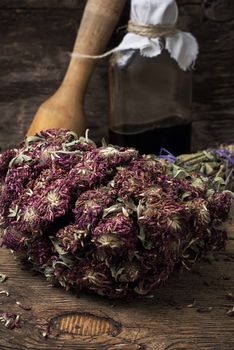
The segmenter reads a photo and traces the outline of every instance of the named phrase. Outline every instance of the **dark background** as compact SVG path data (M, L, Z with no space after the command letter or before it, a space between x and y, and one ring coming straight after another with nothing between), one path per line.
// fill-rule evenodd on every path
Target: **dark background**
M22 139L39 105L57 89L64 75L69 59L69 53L72 49L78 27L86 1L82 0L0 0L0 7L0 147L5 148L17 145ZM219 142L233 140L234 124L234 0L178 0L180 15L179 27L192 32L198 39L200 46L200 54L196 67L194 79L193 131L193 149L201 149ZM96 141L107 135L108 97L108 58L99 62L89 87L86 102L86 108L88 119L88 126L91 130L91 135ZM108 48L114 47L121 39L121 32L115 32ZM123 25L127 23L129 6L129 2L118 25Z

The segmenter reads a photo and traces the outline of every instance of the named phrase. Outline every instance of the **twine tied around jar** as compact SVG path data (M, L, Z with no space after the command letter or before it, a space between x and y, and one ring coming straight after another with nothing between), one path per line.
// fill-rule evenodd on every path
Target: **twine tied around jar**
M145 25L134 23L133 21L129 21L128 23L127 30L128 32L147 37L154 39L158 38L161 39L167 36L172 36L179 32L177 28L177 24L163 25L159 24L155 25ZM108 51L103 54L97 55L92 55L80 53L72 53L71 55L73 58L88 59L98 60L109 56L114 52L115 52L116 48L115 48Z
M160 24L154 25L145 25L134 23L133 21L129 21L128 24L128 32L143 36L145 36L151 38L162 38L166 36L172 36L176 34L179 31L176 24L164 25Z

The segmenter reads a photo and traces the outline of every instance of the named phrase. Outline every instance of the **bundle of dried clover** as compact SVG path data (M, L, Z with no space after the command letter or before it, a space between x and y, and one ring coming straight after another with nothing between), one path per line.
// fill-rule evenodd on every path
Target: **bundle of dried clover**
M173 161L150 155L142 156L135 149L106 145L98 147L88 138L79 138L73 132L63 129L52 129L25 139L18 149L6 150L0 157L0 220L2 229L2 244L13 251L16 258L23 263L30 263L32 268L43 273L50 282L61 285L67 289L73 288L78 292L93 292L115 298L149 293L163 284L178 264L189 265L207 252L224 248L227 237L223 223L228 220L233 199L232 192L226 190L225 171L218 187L216 179L221 177L219 170L223 163L216 152L216 160L220 165L210 179L199 171L194 173L190 163L179 166L180 158Z

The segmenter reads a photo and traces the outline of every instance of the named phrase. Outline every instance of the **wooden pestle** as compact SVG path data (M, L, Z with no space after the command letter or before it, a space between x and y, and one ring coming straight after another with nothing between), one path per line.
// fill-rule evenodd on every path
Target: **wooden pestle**
M61 85L54 95L44 102L39 108L26 135L33 135L39 131L51 128L67 128L73 130L79 135L84 134L85 128L85 121L83 105L84 105L84 98L87 86L95 65L95 60L88 58L77 58L72 57L64 79ZM73 53L78 53L90 55L97 55L102 53L118 21L126 0L88 0L85 9L76 40Z

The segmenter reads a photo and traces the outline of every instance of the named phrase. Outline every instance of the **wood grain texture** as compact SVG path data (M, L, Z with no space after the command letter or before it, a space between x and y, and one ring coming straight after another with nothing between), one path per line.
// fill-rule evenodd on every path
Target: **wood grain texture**
M5 34L0 37L1 52L0 57L0 110L1 114L0 133L0 146L6 148L16 145L23 137L39 105L51 95L58 87L66 70L69 59L68 52L72 50L77 30L85 3L85 0L51 0L47 1L27 0L2 0L0 6L0 32ZM232 60L234 53L234 2L230 0L218 0L214 1L202 0L178 0L180 11L179 27L192 32L196 35L200 45L200 54L194 74L193 143L193 149L200 149L225 140L233 139L234 125L234 67ZM98 142L103 136L107 137L108 103L108 59L99 62L90 84L86 100L86 106L88 125L91 131L90 135ZM115 33L110 43L109 48L117 44L121 38L121 33ZM122 17L120 24L126 24L128 16L128 6Z
M80 25L68 68L63 81L58 90L41 105L35 115L26 136L32 136L41 131L53 128L66 128L75 132L80 136L84 136L87 128L84 110L84 102L88 85L96 64L95 60L83 59L78 59L73 56L78 54L99 55L104 51L117 24L127 0L103 0L98 2L95 0L89 0L85 8Z
M83 10L84 4L85 4L87 0L1 0L0 7L0 8L5 9L9 9L13 8L14 9L33 8L38 9L43 8L75 8L73 9L82 8Z
M234 241L230 241L226 251L218 254L215 261L211 263L203 261L194 266L190 272L179 273L175 272L164 287L156 291L153 298L143 298L130 301L112 301L102 297L82 295L78 297L71 292L67 292L61 288L50 286L41 275L34 275L17 264L10 251L0 248L0 272L8 275L7 281L0 285L0 289L6 289L11 296L0 295L0 312L13 312L20 315L20 328L9 330L0 323L0 350L22 350L26 349L35 350L83 349L90 350L188 350L234 350L234 319L226 314L234 303L226 298L228 293L234 293ZM29 311L23 310L17 305L16 300L33 308ZM49 329L49 335L45 338L42 333Z

